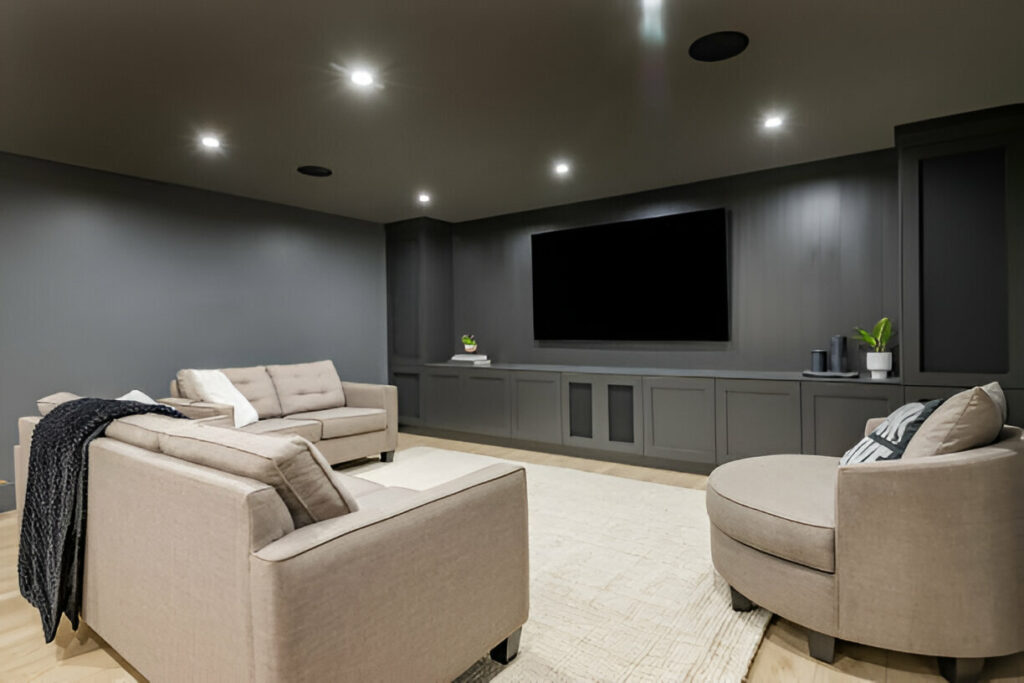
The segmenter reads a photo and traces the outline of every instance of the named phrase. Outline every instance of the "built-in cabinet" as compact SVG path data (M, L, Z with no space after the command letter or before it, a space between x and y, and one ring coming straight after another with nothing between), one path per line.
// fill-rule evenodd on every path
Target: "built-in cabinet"
M645 377L643 381L644 437L644 455L693 463L716 464L715 379L709 378L660 377Z
M564 444L603 450L638 454L643 452L643 439L642 380L639 376L562 373L562 432Z
M511 373L513 410L512 423L512 437L523 440L548 443L560 443L562 438L562 387L561 374L556 372L542 372L521 371Z
M550 446L584 454L606 453L640 463L708 470L729 460L773 453L811 453L839 456L861 437L867 419L886 415L902 403L905 389L897 382L840 382L808 380L794 374L793 379L744 379L733 377L657 375L530 369L535 366L485 368L433 364L392 368L392 380L399 388L400 422L409 426ZM958 390L951 387L907 387L907 399L943 397Z
M716 380L716 404L717 460L718 464L741 458L774 453L801 453L801 438L800 383L786 381L741 380Z
M849 384L825 382L801 382L801 393L802 427L803 431L802 452L823 455L840 456L863 436L866 421L871 418L886 416L903 403L903 389L898 385Z

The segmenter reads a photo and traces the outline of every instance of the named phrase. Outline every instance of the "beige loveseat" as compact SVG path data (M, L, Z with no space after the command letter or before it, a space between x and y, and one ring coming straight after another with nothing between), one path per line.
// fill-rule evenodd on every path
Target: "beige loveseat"
M152 681L448 681L488 654L504 663L516 654L519 630L528 614L527 500L524 469L499 463L425 490L391 488L333 471L308 442L298 437L259 435L155 415L138 415L115 421L90 447L82 619L133 666ZM40 417L19 420L20 442L15 448L17 482L26 481L32 432ZM18 488L19 515L25 495L23 483Z
M707 497L713 565L732 587L734 609L749 609L757 605L809 629L810 654L831 662L836 638L898 651L939 656L941 669L948 680L974 680L986 658L1024 651L1024 443L1020 428L1005 426L994 444L962 452L919 458L839 466L839 458L807 455L771 455L735 461L715 469L708 480ZM878 423L869 421L868 432Z
M387 462L391 459L397 444L397 389L393 386L342 382L332 361L324 360L319 362L220 369L257 411L260 421L241 427L245 432L299 435L315 443L326 459L332 464L378 455ZM173 406L189 417L200 418L222 415L231 416L234 409L229 405L203 402L184 371L180 371L170 386L172 396L159 401Z

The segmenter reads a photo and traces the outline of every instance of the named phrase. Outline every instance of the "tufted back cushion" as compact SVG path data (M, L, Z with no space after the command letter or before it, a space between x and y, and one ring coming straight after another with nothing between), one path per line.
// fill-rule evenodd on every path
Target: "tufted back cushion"
M273 383L284 415L345 406L345 398L341 381L332 361L326 360L317 362L299 364L266 366Z
M283 415L274 384L264 366L225 368L219 369L256 410L260 419L279 417ZM182 370L177 373L176 381L172 383L172 394L195 400L203 399L192 383L189 372ZM174 391L176 384L177 392Z
M265 366L254 366L256 367L226 368L221 370L231 382L256 409L260 419L279 417L283 415L281 403L278 398L277 391Z

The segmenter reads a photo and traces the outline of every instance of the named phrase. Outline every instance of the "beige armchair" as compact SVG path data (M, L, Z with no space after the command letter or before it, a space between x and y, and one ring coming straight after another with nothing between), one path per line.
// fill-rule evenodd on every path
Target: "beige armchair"
M139 416L115 422L91 445L82 620L151 681L441 681L454 679L486 654L504 664L514 657L529 607L526 471L512 464L494 464L423 491L381 485L368 480L315 468L299 474L295 462L273 472L291 472L292 497L302 486L306 501L324 501L308 490L323 486L308 475L334 476L352 502L348 513L301 525L274 484L196 463L200 461L238 463L244 453L223 450L240 440L215 441L236 432L158 416ZM19 420L21 442L14 448L18 482L25 482L36 416ZM302 441L253 435L244 441L257 459L270 458ZM177 453L190 442L190 460L169 455L169 436L175 438ZM18 486L18 510L23 508L25 486Z
M826 662L833 659L836 638L899 651L938 656L942 672L948 680L976 680L985 658L1024 651L1024 442L1020 428L1005 426L996 444L955 454L839 467L837 458L805 455L773 455L735 461L717 468L708 479L707 498L714 566L733 588L733 607L741 611L757 605L809 629L811 655Z

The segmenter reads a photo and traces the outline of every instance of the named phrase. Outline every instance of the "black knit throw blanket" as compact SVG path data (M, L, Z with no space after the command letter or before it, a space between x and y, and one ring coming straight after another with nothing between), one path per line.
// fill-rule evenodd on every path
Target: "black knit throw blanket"
M18 560L20 593L40 612L46 643L51 642L55 637L61 613L66 615L76 631L81 603L86 521L86 508L88 477L88 447L92 440L102 435L112 420L134 414L155 413L180 418L186 417L170 406L84 397L58 405L37 424L32 438Z

